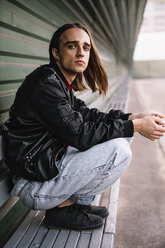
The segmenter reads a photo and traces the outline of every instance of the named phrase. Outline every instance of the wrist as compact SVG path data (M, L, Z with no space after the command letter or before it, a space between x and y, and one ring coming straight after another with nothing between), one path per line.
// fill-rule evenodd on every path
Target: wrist
M141 120L139 119L136 119L132 120L134 127L134 132L139 132L141 127Z
M137 119L136 116L136 114L131 114L128 119L129 120L133 120Z

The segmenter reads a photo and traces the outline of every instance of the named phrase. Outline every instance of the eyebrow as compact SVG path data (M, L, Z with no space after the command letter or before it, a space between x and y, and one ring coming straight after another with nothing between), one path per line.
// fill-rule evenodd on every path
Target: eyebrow
M69 44L75 44L80 43L78 41L74 40L72 41L66 41L68 42L64 43L64 47L65 46ZM84 44L90 47L92 46L88 43L86 42L85 42L84 43Z

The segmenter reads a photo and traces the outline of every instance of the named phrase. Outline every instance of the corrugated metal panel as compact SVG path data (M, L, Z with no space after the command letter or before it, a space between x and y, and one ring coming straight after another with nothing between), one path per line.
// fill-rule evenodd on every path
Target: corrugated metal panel
M49 41L54 31L60 26L65 23L77 21L87 24L91 30L95 39L101 58L106 68L112 84L122 78L125 78L128 73L127 67L131 62L137 36L141 22L146 0L84 0L75 0L71 1L67 0L28 0L1 0L0 3L0 88L0 120L1 124L8 117L8 110L13 101L17 89L27 74L33 70L41 64L48 62L48 49Z

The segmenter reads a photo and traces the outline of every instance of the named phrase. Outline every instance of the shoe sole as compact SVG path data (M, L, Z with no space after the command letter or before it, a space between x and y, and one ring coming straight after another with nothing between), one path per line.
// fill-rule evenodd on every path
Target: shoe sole
M103 214L99 214L88 212L86 213L94 215L101 217L102 219L106 219L108 217L109 213L110 212Z
M98 216L104 219L106 219L108 217L109 213L106 213L101 215L97 215ZM95 215L96 215L96 214Z
M105 223L101 224L98 224L92 227L88 228L84 228L80 227L75 228L69 227L71 228L67 227L69 228L65 227L61 227L48 225L49 224L44 223L44 226L51 229L66 230L82 231L89 231L101 228L104 224Z

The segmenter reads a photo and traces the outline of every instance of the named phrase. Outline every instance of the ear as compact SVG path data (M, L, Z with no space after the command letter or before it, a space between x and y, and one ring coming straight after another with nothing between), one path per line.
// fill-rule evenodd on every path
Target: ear
M52 53L55 59L55 60L59 60L58 50L56 48L52 48Z

